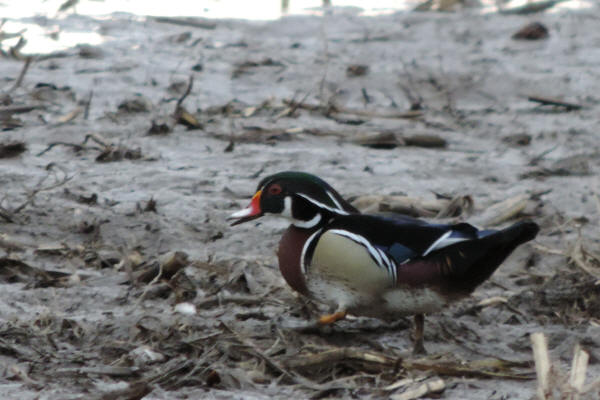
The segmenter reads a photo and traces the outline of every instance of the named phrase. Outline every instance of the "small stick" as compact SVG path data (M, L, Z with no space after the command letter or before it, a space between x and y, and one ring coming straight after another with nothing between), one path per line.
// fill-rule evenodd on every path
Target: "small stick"
M85 102L84 107L84 120L88 120L91 103L93 96L93 90L91 90L87 99Z
M41 179L36 186L27 197L27 199L24 203L12 210L12 214L17 214L34 201L34 199L38 193L51 190L59 187L65 184L73 178L73 176L68 176L68 174L63 170L64 175L63 179L57 182L46 187L41 186L44 181L50 176L50 172L52 168L56 167L62 170L63 169L53 163L51 163L46 166L45 170L49 171L47 175Z
M278 115L275 118L276 121L280 118L284 116L292 116L297 109L301 106L311 93L309 90L305 95L300 101L301 102L297 102L293 100L289 101L289 107Z
M527 194L519 194L488 207L483 213L475 218L476 223L486 226L495 226L512 219L525 210L531 197Z
M207 21L195 18L159 17L153 17L154 21L160 23L166 23L183 26L188 26L198 28L211 30L216 28L216 23L207 20Z
M361 90L361 91L365 105L371 103L371 99L367 92L366 88L363 87Z
M179 98L176 104L176 112L180 109L181 105L186 98L191 92L193 85L194 79L193 75L190 75L190 76L186 90L183 95Z
M153 280L148 283L143 292L136 303L136 307L138 307L145 297L147 293L150 288L151 287L160 280L163 274L163 266L164 265L160 264L158 273L154 278Z
M232 334L239 343L248 348L251 353L258 358L263 360L268 365L282 375L285 376L293 382L314 390L326 390L330 388L320 384L319 384L293 372L287 370L276 361L267 355L255 344L250 340L243 337L237 332L222 321L221 322L222 326Z
M538 155L532 158L529 163L530 166L534 166L543 159L544 159L544 157L552 152L558 148L558 145L557 145L544 151Z
M549 389L550 383L549 379L550 367L550 363L547 345L547 340L544 334L540 332L530 334L531 339L538 381L538 385L537 394L540 400L544 400L548 398Z
M339 113L353 114L354 115L367 117L387 119L411 119L421 117L423 114L423 112L417 110L413 110L404 112L380 113L371 111L364 110L355 110L347 108L341 107L336 107L336 111Z
M435 378L431 380L426 382L425 382L414 389L410 389L400 394L390 396L391 400L411 400L420 398L425 396L431 393L435 393L442 392L446 387L445 383L441 378Z
M583 350L578 343L575 349L574 357L572 361L572 366L570 374L569 383L575 391L569 399L572 400L579 400L585 381L587 368L589 357L588 353Z
M508 9L503 9L499 10L500 14L511 15L524 15L541 12L545 10L553 7L561 2L566 1L567 0L548 0L542 1L529 3L522 6L512 8Z
M373 364L378 364L385 368L393 366L397 360L391 358L384 354L370 351L363 351L362 349L354 348L334 348L334 349L322 351L306 356L297 355L292 360L288 361L287 366L291 368L308 368L313 367L316 365L328 365L346 360L352 360L361 361Z
M7 222L11 223L14 222L14 216L12 213L1 206L0 207L0 218L2 218Z
M21 84L24 78L24 77L28 70L33 58L29 56L25 58L25 62L19 76L16 81L12 88L7 93L11 93L18 88Z
M28 105L23 106L14 106L0 107L0 117L7 115L17 114L21 113L25 113L29 112L33 110L40 109L44 108L45 107L34 105Z
M80 151L85 149L85 146L74 143L60 142L53 142L46 146L48 147L39 153L35 155L39 157L43 155L53 148L54 147L59 145L73 147L76 151Z
M564 107L569 111L574 110L578 110L582 108L582 106L578 104L566 102L556 99L538 96L528 96L528 101L537 102L543 105L550 105Z

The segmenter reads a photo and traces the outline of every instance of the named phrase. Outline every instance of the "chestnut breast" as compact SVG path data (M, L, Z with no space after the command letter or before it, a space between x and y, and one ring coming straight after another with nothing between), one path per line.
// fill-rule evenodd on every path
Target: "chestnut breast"
M301 261L302 250L305 243L315 230L309 229L301 229L294 226L290 225L283 235L279 243L278 254L279 267L282 275L291 288L304 295L308 294L305 278L302 272Z

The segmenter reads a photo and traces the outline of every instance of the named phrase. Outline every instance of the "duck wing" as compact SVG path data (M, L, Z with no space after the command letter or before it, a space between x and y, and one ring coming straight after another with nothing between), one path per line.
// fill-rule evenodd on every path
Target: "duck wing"
M348 238L365 248L377 266L387 271L390 280L396 285L406 285L412 287L435 287L443 291L468 294L489 277L517 246L534 238L540 228L532 221L522 221L502 230L480 230L468 223L450 224L433 224L417 219L405 216L386 217L370 215L352 215L335 218L323 229L323 233L328 232Z

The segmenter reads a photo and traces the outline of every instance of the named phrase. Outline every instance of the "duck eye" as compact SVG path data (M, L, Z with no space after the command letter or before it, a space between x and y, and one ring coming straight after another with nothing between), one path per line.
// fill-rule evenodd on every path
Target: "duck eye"
M271 186L270 186L268 190L268 193L271 195L279 195L282 191L282 189L280 185L275 184Z

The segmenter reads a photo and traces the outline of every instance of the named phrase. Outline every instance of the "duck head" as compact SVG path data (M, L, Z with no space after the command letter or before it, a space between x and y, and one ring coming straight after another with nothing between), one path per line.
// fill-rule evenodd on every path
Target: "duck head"
M356 209L346 201L328 184L317 176L308 173L292 171L285 171L266 177L258 184L256 192L252 198L249 206L231 215L228 219L233 220L231 225L235 225L253 220L267 214L283 217L291 221L294 226L307 229L315 227L334 215L345 215L359 213Z

